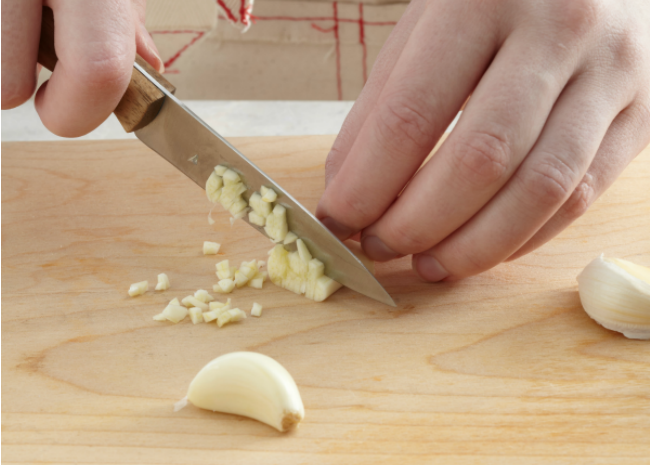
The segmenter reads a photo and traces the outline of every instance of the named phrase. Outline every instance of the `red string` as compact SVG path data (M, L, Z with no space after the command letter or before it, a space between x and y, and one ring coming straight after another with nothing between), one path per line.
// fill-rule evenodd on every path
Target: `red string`
M217 0L218 5L223 9L227 16L229 20L236 23L237 19L232 12L225 4L223 0Z
M336 44L335 43L336 51L336 69L337 85L338 101L342 100L342 90L341 73L340 50L339 28L339 24L337 2L333 2L334 29L334 33Z
M365 86L367 79L367 47L365 41L365 35L363 15L363 4L359 2L359 41L362 47L362 70L363 82Z
M189 33L193 33L197 35L188 43L184 46L164 63L165 68L169 68L184 52L206 33L203 31L190 31L185 30L181 31L152 31L151 34L168 34Z

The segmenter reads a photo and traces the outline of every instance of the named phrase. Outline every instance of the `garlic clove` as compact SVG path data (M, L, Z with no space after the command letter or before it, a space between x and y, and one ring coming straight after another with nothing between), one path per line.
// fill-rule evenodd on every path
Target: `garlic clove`
M238 308L233 308L235 309L224 310L220 308L221 312L218 316L217 320L217 324L220 328L226 324L237 322L242 320L246 318L246 314L242 310Z
M602 255L590 263L578 276L579 292L583 307L588 315L605 328L622 333L630 339L650 339L650 268L644 267L622 259L609 259Z
M304 407L296 383L286 369L274 359L258 353L248 352L234 352L217 358L203 367L190 384L187 396L187 400L197 407L209 410L249 417L267 424L283 432L294 429L304 417Z

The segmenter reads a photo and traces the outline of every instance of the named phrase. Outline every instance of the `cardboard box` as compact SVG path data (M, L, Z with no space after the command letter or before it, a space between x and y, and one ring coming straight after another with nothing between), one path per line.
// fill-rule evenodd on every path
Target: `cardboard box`
M339 2L307 0L258 0L253 6L246 0L149 0L147 7L147 25L161 53L167 69L166 76L177 88L177 95L184 99L258 100L353 100L358 96L381 47L405 9L406 2L389 3L385 0L373 0L362 2Z

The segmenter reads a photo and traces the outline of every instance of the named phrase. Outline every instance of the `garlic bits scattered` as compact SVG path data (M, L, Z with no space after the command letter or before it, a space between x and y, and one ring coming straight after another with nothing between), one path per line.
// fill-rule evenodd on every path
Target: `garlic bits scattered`
M278 196L274 190L262 185L259 192L251 193L248 203L242 196L247 190L239 174L223 165L217 165L206 183L206 193L211 203L220 203L233 215L231 222L248 214L249 223L264 229L266 234L277 246L270 252L269 275L274 284L318 302L323 301L342 286L338 283L325 275L323 263L313 258L306 244L294 233L289 230L287 219L287 209L277 202ZM244 262L238 271L225 260L217 264L217 275L220 281L213 286L213 292L230 293L236 288L246 285L256 288L261 288L265 278L261 273L253 273L253 267ZM290 253L281 244L288 245L295 242L298 250Z
M650 268L639 265L625 260L613 258L606 258L602 255L590 263L578 276L579 292L583 307L589 316L605 328L622 333L630 339L650 339Z
M287 251L283 246L278 244L269 252L268 269L269 276L272 282L277 285L298 294L303 294L308 298L317 302L323 301L341 287L341 284L324 275L324 264L319 260L312 257L302 239L297 239L297 250L293 252Z
M191 383L186 397L175 405L175 412L184 407L188 401L197 407L209 410L249 417L269 425L282 432L294 429L304 417L304 407L296 383L286 369L279 363L268 356L252 352L233 352L214 359L200 370Z
M164 291L170 288L170 282L169 278L166 273L162 273L157 276L157 283L155 289L157 291Z

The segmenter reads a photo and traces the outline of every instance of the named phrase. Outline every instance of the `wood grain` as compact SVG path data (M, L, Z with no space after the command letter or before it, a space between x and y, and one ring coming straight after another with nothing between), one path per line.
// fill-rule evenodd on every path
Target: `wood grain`
M378 267L378 276L398 303L396 311L344 289L322 304L315 304L266 283L263 290L243 289L232 295L235 304L248 311L255 300L265 306L263 317L220 329L214 325L164 324L150 319L171 299L213 285L215 261L263 258L270 244L241 222L230 228L226 213L216 212L217 225L207 226L208 203L202 190L137 141L99 142L2 143L2 307L2 459L4 463L275 464L650 464L650 343L628 340L595 324L581 309L574 280L580 269L601 252L650 265L650 149L645 150L581 220L539 251L479 276L453 284L431 285L417 281L406 259ZM172 403L183 396L191 379L207 361L235 349L259 351L277 359L293 374L304 399L307 418L296 433L285 435L253 420L189 408L173 414ZM323 187L323 162L334 137L236 139L232 142L313 210ZM156 277L159 272L169 273L171 290L130 299L126 292L130 283ZM223 242L221 256L202 256L200 247L205 239Z

